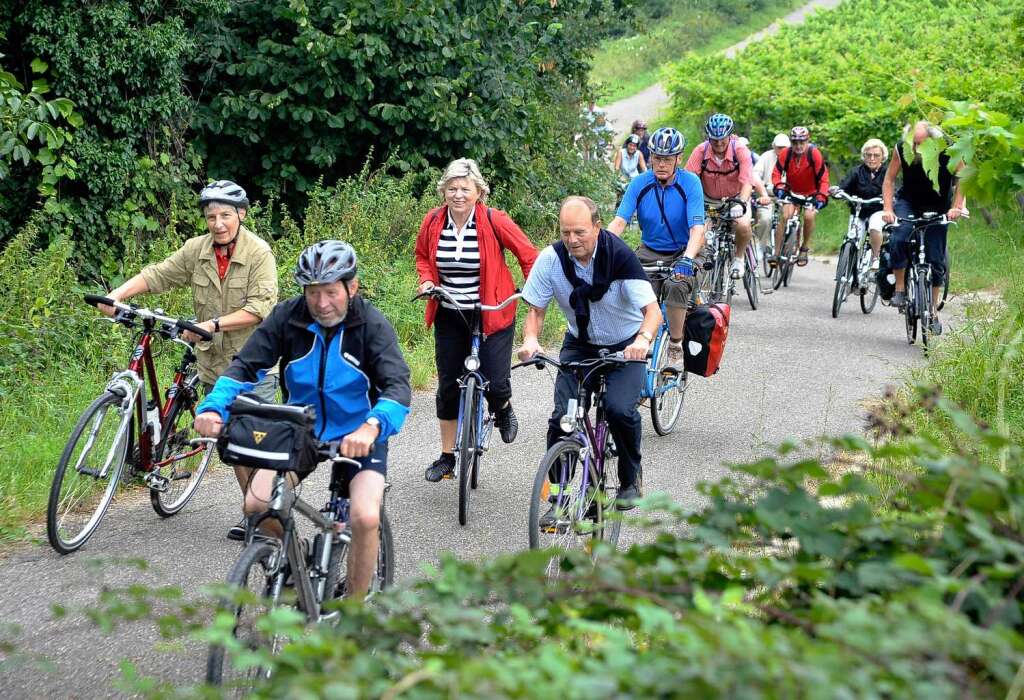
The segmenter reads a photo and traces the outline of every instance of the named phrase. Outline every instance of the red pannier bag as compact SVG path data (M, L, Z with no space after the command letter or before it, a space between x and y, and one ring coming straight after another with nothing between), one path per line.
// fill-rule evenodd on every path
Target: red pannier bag
M687 313L684 332L684 367L687 372L705 377L709 377L718 372L725 348L729 327L731 308L727 303L707 304L698 305Z

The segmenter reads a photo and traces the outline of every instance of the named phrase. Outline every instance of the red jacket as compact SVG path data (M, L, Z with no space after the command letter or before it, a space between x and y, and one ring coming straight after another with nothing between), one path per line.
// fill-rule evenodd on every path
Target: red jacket
M478 202L475 208L475 218L480 256L480 297L483 305L496 305L515 293L515 284L501 248L509 249L518 260L524 277L528 275L539 253L523 232L505 212L490 208ZM427 281L440 285L436 256L440 235L448 216L447 207L441 206L428 212L420 227L415 249L417 270L421 284ZM483 329L486 336L507 328L515 322L516 304L511 304L503 310L483 313ZM428 328L433 323L439 303L432 299L427 302L425 317Z
M773 188L785 187L789 192L806 197L815 194L820 198L828 199L829 179L828 169L821 152L817 147L810 145L805 155L790 154L790 149L786 148L780 153L772 174L772 180ZM816 177L820 172L820 180L816 181ZM788 164L788 172L783 170ZM781 184L785 175L785 185Z

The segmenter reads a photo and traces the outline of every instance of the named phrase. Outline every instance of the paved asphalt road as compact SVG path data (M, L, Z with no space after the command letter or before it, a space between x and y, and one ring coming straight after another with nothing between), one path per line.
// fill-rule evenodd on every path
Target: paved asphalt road
M644 415L644 470L646 491L663 490L684 503L696 503L694 483L726 474L723 463L752 459L785 438L806 438L861 429L861 399L872 396L920 358L920 348L907 346L899 315L879 305L871 316L864 316L852 298L838 320L829 316L833 268L830 261L814 260L796 273L792 286L762 299L762 307L753 313L741 298L734 307L730 336L721 372L711 379L693 378L684 414L674 435L658 438ZM50 659L49 671L31 664L0 668L0 698L90 698L116 695L119 661L131 658L143 671L186 684L200 679L206 650L194 644L167 649L149 624L130 624L105 637L77 610L95 601L101 586L176 584L191 593L204 583L222 581L239 547L224 538L225 529L238 518L238 489L223 467L204 482L194 501L177 517L161 522L144 497L113 508L92 541L79 553L61 558L44 544L12 553L0 563L0 622L21 626L17 647L31 657ZM394 485L387 504L395 532L399 578L416 576L422 563L435 561L444 550L473 558L526 547L526 508L535 469L543 450L544 421L550 409L552 382L548 374L529 369L514 373L515 404L521 422L520 438L512 445L497 444L487 456L467 528L456 525L457 489L454 483L428 484L421 478L424 466L437 452L432 393L418 392L407 427L392 443L390 478ZM324 475L313 475L304 491L314 502ZM72 610L65 619L55 620L48 610L58 602ZM128 557L145 559L150 567L143 572L123 562Z

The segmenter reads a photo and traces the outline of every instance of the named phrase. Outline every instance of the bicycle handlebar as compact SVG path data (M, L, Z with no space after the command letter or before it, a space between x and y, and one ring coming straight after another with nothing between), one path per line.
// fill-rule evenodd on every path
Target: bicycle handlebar
M723 200L721 205L717 207L708 207L720 218L730 220L742 217L747 211L747 203L739 197L730 197ZM733 215L731 211L733 206L740 206L742 210L739 214Z
M411 299L414 301L425 298L436 298L440 300L445 298L455 305L461 303L453 297L453 293L441 287L435 286L428 290L417 294ZM516 290L516 292L500 303L496 305L489 305L479 304L473 305L483 311L495 311L502 310L515 301L523 297L520 290ZM465 294L460 292L454 292L457 294Z
M840 189L833 193L831 196L836 199L850 202L854 204L865 205L882 204L884 200L880 197L876 197L869 199L864 199L851 195Z
M325 461L331 461L335 463L345 463L358 468L362 467L361 463L354 459L345 457L337 453L340 447L341 441L332 441L328 442L318 442L317 455ZM189 445L193 447L198 447L201 445L216 445L219 439L215 437L198 437L190 440Z
M540 353L529 359L513 365L512 369L530 366L534 366L538 369L542 369L545 364L551 365L561 371L568 371L593 368L603 364L621 364L641 363L646 364L646 360L632 360L626 359L621 351L614 353L609 353L597 358L563 362Z
M776 201L783 203L789 203L804 207L811 207L815 204L816 196L814 195L807 197L788 192L783 198L775 197Z
M210 341L214 338L211 333L189 321L159 314L151 310L117 301L108 297L90 294L84 294L84 300L89 304L97 307L101 304L115 308L127 317L135 317L155 320L169 324L180 330L190 331L205 341Z

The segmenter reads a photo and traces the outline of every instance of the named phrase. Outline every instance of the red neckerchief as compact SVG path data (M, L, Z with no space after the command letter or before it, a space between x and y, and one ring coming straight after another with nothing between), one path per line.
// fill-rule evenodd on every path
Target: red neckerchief
M233 242L226 246L214 246L215 255L217 266L217 271L220 279L223 280L225 277L230 265L231 256L235 247L235 243Z

